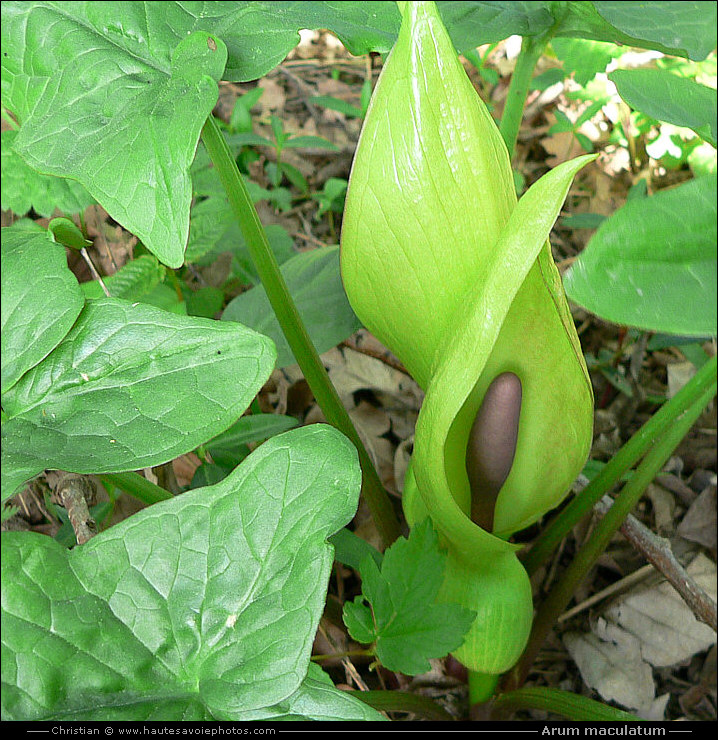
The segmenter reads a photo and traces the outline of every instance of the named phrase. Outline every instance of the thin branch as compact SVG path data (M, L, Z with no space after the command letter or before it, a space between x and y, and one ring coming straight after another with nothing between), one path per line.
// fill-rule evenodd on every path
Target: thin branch
M518 663L505 677L503 686L506 691L519 688L524 682L543 642L555 622L568 605L579 583L585 578L648 486L659 473L672 453L715 395L715 381L699 398L692 397L694 402L677 418L673 417L673 423L653 445L619 494L614 505L606 513L586 543L582 546L537 611L528 643ZM696 381L697 374L686 388Z
M557 621L559 623L565 622L577 614L594 605L619 592L627 589L642 581L655 572L654 566L650 564L641 568L607 587L596 593L562 614Z
M85 476L67 473L60 478L55 491L57 497L67 511L70 523L75 533L78 545L82 545L91 539L97 532L97 526L89 511L88 502L92 501L96 495L94 487L90 479Z
M655 534L632 515L629 515L619 530L633 546L637 550L657 569L676 590L695 615L697 619L711 627L714 631L718 631L718 616L716 603L690 576L676 558L668 540ZM615 503L608 495L595 505L595 509L602 517Z
M361 692L370 690L367 685L363 680L356 668L351 661L349 656L345 654L342 658L340 654L336 656L339 657L348 677L352 679ZM337 642L332 637L324 628L322 624L320 623L318 628L320 633L335 650L339 653Z
M384 352L360 345L356 337L352 336L342 342L341 345L356 352L378 360L393 369L406 375L409 375L409 373L402 363L391 356L388 352Z

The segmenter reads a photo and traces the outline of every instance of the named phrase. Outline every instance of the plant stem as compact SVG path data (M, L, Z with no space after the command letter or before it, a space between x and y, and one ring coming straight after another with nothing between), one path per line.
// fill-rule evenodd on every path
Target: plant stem
M174 288L175 292L180 303L184 302L185 300L180 281L177 275L175 270L170 268L166 268L166 272L169 276Z
M158 503L159 501L172 499L173 495L169 492L136 473L132 472L127 472L123 473L110 473L102 474L98 476L103 483L108 482L148 505Z
M509 675L507 682L509 688L516 688L522 685L545 638L559 616L569 603L576 588L593 566L642 495L646 488L660 471L667 460L715 394L715 380L713 385L698 398L673 424L648 452L644 459L616 498L614 504L599 523L587 542L576 555L538 610L526 650L517 665Z
M357 449L363 474L362 491L370 508L375 524L385 545L391 544L400 534L399 525L391 503L367 452L323 365L292 299L246 186L214 117L210 115L202 129L202 139L228 196L229 201L249 248L251 256L281 328L310 388L327 420L349 438Z
M499 129L507 147L510 159L512 160L523 114L524 107L534 70L537 62L543 52L550 37L544 34L534 37L523 37L521 48L510 83Z
M494 695L500 676L496 675L481 673L469 670L468 673L469 699L469 705L472 706L485 703L491 699Z
M592 699L565 691L543 687L531 687L505 693L496 698L493 705L494 710L498 713L502 713L525 709L539 709L563 716L570 719L581 721L619 721L623 722L632 721L640 722L642 718Z
M369 649L364 650L356 650L325 654L316 654L311 656L311 660L316 662L334 659L340 659L346 657L366 657L374 655L374 651Z
M429 698L418 694L399 691L360 691L352 690L347 692L359 700L380 711L400 711L415 714L430 720L452 720L456 719L436 702Z
M712 387L711 395L716 393L716 357L712 357L698 372L674 397L662 406L631 438L577 497L545 528L526 555L521 556L522 563L530 576L545 561L578 521L590 512L592 508L620 479L625 472L631 469L661 435Z

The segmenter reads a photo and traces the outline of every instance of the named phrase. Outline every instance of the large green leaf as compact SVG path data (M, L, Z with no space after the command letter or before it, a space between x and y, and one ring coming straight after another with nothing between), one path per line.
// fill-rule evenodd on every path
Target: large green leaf
M359 720L380 721L386 719L372 708L368 707L369 711L363 710L351 695L336 689L329 678L317 665L310 663L306 676L299 689L286 700L277 706L265 708L251 713L243 713L242 719L246 721L257 720L273 721L308 720Z
M642 40L641 45L701 61L716 47L716 3L711 0L654 0L649 3L639 1L629 2L622 0L598 0L593 3L603 19L628 36ZM588 5L592 3L577 2L571 5Z
M668 53L702 60L716 45L715 21L716 11L715 2L607 2L526 2L473 0L466 2L452 0L437 3L453 42L459 51L466 51L480 44L498 41L514 34L533 36L548 32L555 36L590 39L654 49Z
M77 179L118 222L137 235L158 258L172 267L179 267L187 240L191 186L188 171L195 152L201 127L217 100L217 83L225 69L226 51L223 43L206 32L172 32L171 18L165 18L165 4L115 3L10 2L2 4L2 102L16 114L23 124L13 145L29 165L40 172Z
M564 278L565 288L570 298L606 320L654 331L690 336L711 336L716 334L716 178L707 176L647 198L632 200L603 223Z
M715 23L716 11L714 2L628 2L621 0L614 2L571 2L495 0L440 0L437 4L455 47L463 52L482 44L496 42L512 35L533 36L551 31L556 36L590 39L648 48L695 59L704 59L716 45ZM354 54L370 51L387 52L396 38L401 18L391 2L318 2L314 3L283 3L284 6L312 6L304 10L307 27L325 27L337 34Z
M264 444L219 485L186 493L172 500L151 506L70 552L44 535L10 532L2 535L3 719L147 719L164 720L211 719L240 720L291 715L358 719L379 718L326 683L326 678L308 667L312 643L323 608L334 551L325 539L350 520L357 507L361 475L354 449L338 432L320 424L287 433Z
M80 473L120 472L160 464L187 452L224 430L241 415L274 368L275 353L270 340L240 325L175 315L144 304L134 304L118 299L88 300L69 334L41 363L28 372L3 396L3 410L9 419L2 426L3 478L3 500L27 477L27 469L57 468Z
M299 28L329 28L355 53L389 50L398 32L399 14L394 2L198 2L194 3L86 2L66 3L43 0L39 2L6 2L2 4L2 98L22 124L13 147L35 171L78 180L119 223L137 235L159 259L174 268L181 266L188 235L191 187L188 173L202 126L217 99L217 79L240 81L257 78L279 63L297 42ZM464 50L517 33L535 35L553 27L556 34L646 46L670 53L704 56L716 44L706 14L715 16L715 3L659 3L664 32L654 26L655 12L643 3L606 3L568 2L442 2L442 11L457 48ZM651 15L649 39L643 38L637 19Z
M18 131L2 131L2 171L1 188L2 210L11 210L17 215L22 216L32 209L41 216L51 217L56 209L68 214L82 212L88 206L94 203L94 199L78 182L62 178L43 175L30 168L25 162L12 148Z
M3 393L16 383L21 376L50 353L71 328L82 308L84 302L81 290L75 276L68 270L64 247L51 241L50 235L46 231L29 230L24 224L2 229L1 320L1 372Z
M281 271L313 342L320 353L327 351L359 329L361 325L348 302L341 279L339 265L339 248L335 246L308 251L295 256L282 265ZM277 365L283 367L296 362L272 309L263 286L257 286L233 299L225 309L222 319L240 322L272 338L276 342L278 352Z
M690 128L715 147L717 134L717 95L716 90L662 69L615 70L610 76L622 98L632 107L652 118L679 126Z

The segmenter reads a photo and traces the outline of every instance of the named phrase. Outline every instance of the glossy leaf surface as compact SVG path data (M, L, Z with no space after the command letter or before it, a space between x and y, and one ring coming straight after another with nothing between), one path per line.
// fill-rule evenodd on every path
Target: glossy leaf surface
M12 210L15 215L22 216L32 210L44 217L52 216L56 208L65 213L70 214L82 212L95 201L85 189L78 182L64 178L42 175L27 165L23 159L12 149L17 135L17 131L3 131L1 135L2 139L2 164L1 193L3 210Z
M133 304L117 299L105 298L88 301L70 332L48 356L20 379L3 397L3 409L8 418L3 424L3 499L12 494L34 466L35 474L48 467L82 473L121 472L160 464L190 451L228 427L246 408L274 368L275 352L270 340L238 324L177 316L144 304Z
M191 191L188 173L202 125L217 100L217 81L222 78L235 81L256 79L275 67L297 43L301 28L326 28L336 33L353 54L389 50L397 34L400 16L392 2L236 2L156 3L42 2L5 1L2 7L2 100L22 124L13 147L35 171L75 179L123 226L138 236L163 263L179 268L187 241ZM515 34L536 35L553 29L554 34L642 46L701 59L715 47L715 3L706 3L570 2L441 2L443 18L452 32L454 45L462 51Z
M137 236L162 261L175 268L181 265L188 234L191 188L189 170L202 126L217 100L217 85L226 64L225 44L204 32L175 35L161 5L41 2L10 2L2 6L2 100L23 123L14 143L14 148L35 171L78 180L112 217Z
M16 383L21 376L50 353L71 328L83 306L83 296L76 278L69 270L64 247L53 242L49 233L43 230L29 230L23 224L2 229L2 281L1 324L2 389L3 393Z
M450 651L459 647L474 619L474 613L454 603L435 603L442 584L447 556L439 550L437 534L428 518L412 529L408 539L400 538L386 551L380 565L371 554L365 556L360 567L363 594L352 602L345 603L343 617L351 636L362 643L376 643L376 655L387 669L415 676L430 670L429 658L442 658Z
M188 493L149 507L70 552L48 537L25 533L2 534L3 640L3 719L52 719L157 720L291 718L371 719L379 715L335 688L308 661L323 604L334 552L325 539L350 520L356 510L361 476L354 449L338 432L325 426L313 426L280 436L266 443L220 484Z
M633 108L652 118L679 126L690 128L715 147L717 135L717 95L716 90L665 70L656 69L615 70L610 76L622 98Z
M650 197L630 201L604 222L563 278L570 298L602 318L613 322L664 333L700 337L717 335L716 307L716 178L706 176Z

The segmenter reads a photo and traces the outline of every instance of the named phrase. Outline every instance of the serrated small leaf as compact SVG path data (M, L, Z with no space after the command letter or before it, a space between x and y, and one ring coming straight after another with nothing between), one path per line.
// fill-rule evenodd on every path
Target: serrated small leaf
M414 676L430 669L429 658L440 658L460 646L475 617L474 612L452 603L434 603L443 582L446 557L439 549L438 539L429 518L413 527L408 539L400 538L385 552L380 568L370 555L361 562L362 596L344 605L344 619L351 636L362 643L375 642L377 656L386 668Z
M376 654L386 668L410 675L415 675L429 671L431 667L428 659L443 657L460 646L474 619L474 613L456 604L426 605L416 604L417 611L413 614L401 614L379 635L376 645Z
M431 524L430 520L426 519L412 528L409 538L399 538L384 554L381 571L383 578L389 583L393 603L396 611L405 611L410 603L433 603L440 589L445 565L445 555L440 552L438 537Z
M361 476L354 448L339 433L323 424L289 432L263 445L223 482L149 507L70 552L49 538L33 533L2 534L3 719L166 720L198 719L309 718L366 719L379 717L336 689L309 662L312 642L323 608L333 555L326 537L348 522L356 510Z
M192 210L189 242L185 255L185 261L203 266L211 264L219 254L228 251L233 254L232 271L246 283L256 284L260 282L253 264L244 238L224 193L210 197L196 205ZM277 224L269 224L265 228L269 242L281 266L294 253L293 241L284 228ZM261 192L257 197L251 196L254 202L265 196ZM216 174L210 170L212 175L216 180Z
M362 594L371 605L376 635L378 636L383 629L390 623L394 615L394 609L389 585L382 576L380 566L372 556L366 555L360 566L360 572L362 580Z
M185 255L185 263L195 263L214 248L217 243L226 233L231 226L235 219L224 194L204 199L192 207L189 239Z
M132 260L122 267L114 274L103 278L103 282L112 297L133 301L142 299L156 287L165 276L165 269L156 258L150 255L143 255ZM90 281L80 284L86 298L102 298L105 294L99 281Z
M364 644L371 644L376 640L377 635L371 609L365 604L362 596L358 596L352 601L347 601L344 605L342 614L344 623L351 637L358 642Z

